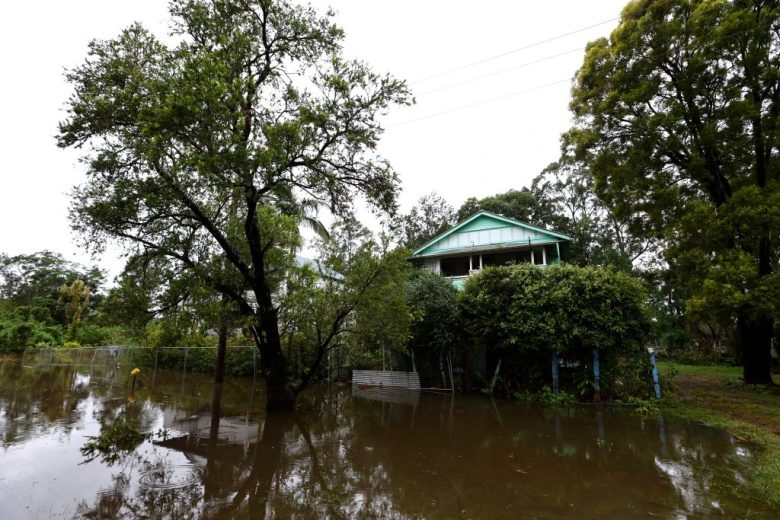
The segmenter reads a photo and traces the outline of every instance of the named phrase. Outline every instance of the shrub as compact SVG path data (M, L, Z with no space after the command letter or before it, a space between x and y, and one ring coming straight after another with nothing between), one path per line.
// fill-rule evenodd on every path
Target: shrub
M640 281L625 273L606 268L564 265L541 268L531 265L523 264L487 268L467 281L460 303L465 325L472 339L485 348L489 356L504 360L502 376L508 383L510 392L532 378L529 368L538 374L530 387L538 390L549 371L550 356L553 351L580 367L581 372L587 377L594 349L600 350L603 367L616 366L619 356L639 351L649 328L649 322L645 308L645 293ZM587 385L589 380L580 378L580 386ZM603 377L611 374L605 369Z
M409 346L419 372L429 375L438 371L439 356L450 349L453 354L457 354L463 338L461 331L461 318L457 300L458 292L449 281L435 273L423 269L413 273L407 284L406 302L411 315Z
M44 323L32 320L26 319L17 315L13 315L8 318L0 320L0 352L19 352L29 347L42 346L46 347L59 345L64 334L61 326Z
M96 346L119 344L126 343L124 331L121 327L113 326L104 326L93 324L83 324L80 328L76 339L83 345Z

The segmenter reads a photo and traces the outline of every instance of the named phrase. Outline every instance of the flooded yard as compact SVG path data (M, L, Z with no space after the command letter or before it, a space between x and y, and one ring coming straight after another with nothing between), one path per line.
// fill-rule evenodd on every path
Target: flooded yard
M0 518L475 518L746 518L775 518L741 488L752 461L751 447L738 442L729 433L673 418L643 418L626 409L580 406L553 409L525 406L478 397L354 390L350 387L312 388L299 398L297 414L265 415L262 380L231 378L215 396L211 375L162 370L142 372L133 392L128 380L128 367L78 365L25 367L20 358L4 358L0 364ZM129 452L83 454L84 445L119 421L135 425L144 435Z

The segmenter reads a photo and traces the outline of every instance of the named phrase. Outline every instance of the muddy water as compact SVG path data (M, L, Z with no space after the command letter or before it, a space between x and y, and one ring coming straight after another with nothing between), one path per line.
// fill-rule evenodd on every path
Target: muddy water
M227 380L216 402L210 376L161 370L142 374L133 393L127 381L126 371L104 366L62 366L26 368L16 359L0 360L0 518L523 518L746 518L776 518L758 505L760 500L739 491L755 455L725 432L670 418L643 419L626 410L578 407L553 410L492 401L478 397L393 393L346 388L314 389L301 396L296 415L264 415L262 383L241 379ZM88 460L80 450L88 439L103 432L117 417L126 418L149 436L132 451Z

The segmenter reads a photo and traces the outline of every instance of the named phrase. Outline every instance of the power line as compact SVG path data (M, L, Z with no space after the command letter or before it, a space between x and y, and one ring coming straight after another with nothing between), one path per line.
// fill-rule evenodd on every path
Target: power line
M418 95L422 96L456 87L465 84L484 79L522 68L525 67L554 59L566 55L576 52L580 52L584 51L585 47L577 47L577 48L566 51L527 62L518 65L480 76L462 81L450 84L434 89L422 92Z
M572 80L569 78L518 91L501 96L488 99L462 106L406 121L387 127L389 129L436 117L447 114L471 108L493 102L540 90L561 84L570 82Z
M500 100L551 87L563 83L572 81L571 78L553 82L514 92L501 96L484 100L431 114L399 123L388 127L390 129L401 126L463 110ZM718 38L717 41L726 41L741 35L751 33L753 29L747 29L734 32ZM691 79L699 74L687 73L689 74L682 74L676 77L677 81L687 79ZM445 89L451 86L446 86ZM475 80L481 78L474 78Z
M538 41L527 45L485 58L419 79L412 82L409 84L415 84L423 82L484 63L535 47L582 32L619 20L619 16L606 20L543 40Z

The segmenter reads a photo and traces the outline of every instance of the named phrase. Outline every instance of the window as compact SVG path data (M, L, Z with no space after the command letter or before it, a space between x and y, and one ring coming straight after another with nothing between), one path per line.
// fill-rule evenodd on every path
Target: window
M460 257L446 258L441 260L441 274L446 277L461 276L466 276L469 274L470 266L470 256Z

